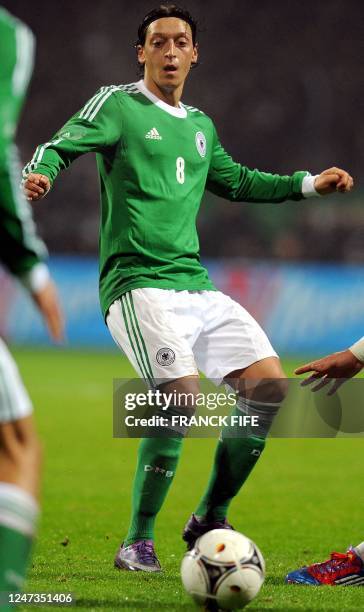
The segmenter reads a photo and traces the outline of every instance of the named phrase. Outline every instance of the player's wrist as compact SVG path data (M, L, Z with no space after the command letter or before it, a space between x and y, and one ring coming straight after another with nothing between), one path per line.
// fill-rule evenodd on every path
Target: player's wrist
M321 195L315 188L315 184L316 178L320 175L312 175L309 173L303 178L302 185L302 193L304 197L304 198L317 197L321 197Z
M361 339L356 342L348 349L356 358L359 361L364 365L364 337L361 338Z

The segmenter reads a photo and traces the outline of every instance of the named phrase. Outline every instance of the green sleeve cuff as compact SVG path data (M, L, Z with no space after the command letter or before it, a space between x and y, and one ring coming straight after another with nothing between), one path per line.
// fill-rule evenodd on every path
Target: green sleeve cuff
M297 199L304 199L304 196L302 192L302 187L303 179L310 173L307 171L296 171L293 175L293 192Z

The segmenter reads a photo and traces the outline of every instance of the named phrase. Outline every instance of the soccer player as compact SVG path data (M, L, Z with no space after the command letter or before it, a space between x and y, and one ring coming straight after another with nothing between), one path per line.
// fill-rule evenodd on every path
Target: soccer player
M354 547L350 547L346 553L332 553L330 559L321 563L315 563L290 572L286 577L286 582L292 584L302 584L315 586L324 585L364 585L364 541ZM316 361L304 365L296 369L295 374L301 374L313 372L304 382L308 384L314 383L312 390L317 391L326 385L332 383L328 394L332 395L348 379L359 373L364 366L364 336L346 350L332 354Z
M223 431L217 446L212 472L207 488L196 510L187 523L183 536L190 547L198 536L215 527L231 528L226 518L229 505L242 486L264 449L265 438L286 391L285 376L278 358L263 330L244 308L216 290L200 260L196 218L205 188L231 201L277 202L352 190L353 180L347 172L333 167L314 177L302 170L290 176L281 176L252 170L232 160L222 147L212 120L201 111L180 101L185 81L198 59L196 24L190 13L172 4L159 6L145 16L138 30L137 58L144 75L136 84L103 86L46 144L38 146L31 160L24 169L25 193L30 200L38 200L47 194L58 174L83 153L95 151L101 186L100 273L100 300L105 321L115 341L126 354L138 373L154 388L160 386L165 393L197 393L199 388L198 370L217 383L228 382L239 394L236 411L259 416L259 429L247 437L231 437ZM154 523L174 477L181 450L183 432L170 428L171 436L144 438L140 444L132 497L132 514L128 532L115 558L115 567L133 570L160 571L160 566L154 547ZM193 412L193 400L186 408L177 404L166 412L171 424L173 413ZM254 379L255 383L244 390L246 379Z
M27 288L41 313L52 337L56 340L62 339L62 317L55 288L44 260L46 253L45 246L36 234L30 208L19 188L21 174L17 159L17 151L13 141L19 114L21 109L32 70L34 51L34 37L29 28L0 7L0 260ZM40 448L32 417L32 405L21 379L15 363L2 339L0 337L0 592L14 592L20 590L24 580L37 519L40 470ZM0 602L1 610L11 609L5 602Z

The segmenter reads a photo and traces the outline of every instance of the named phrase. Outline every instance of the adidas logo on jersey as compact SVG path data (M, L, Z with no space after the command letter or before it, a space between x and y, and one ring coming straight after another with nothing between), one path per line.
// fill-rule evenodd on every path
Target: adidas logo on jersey
M152 128L150 131L149 130L145 136L146 139L149 139L162 140L162 138L158 132L156 128Z

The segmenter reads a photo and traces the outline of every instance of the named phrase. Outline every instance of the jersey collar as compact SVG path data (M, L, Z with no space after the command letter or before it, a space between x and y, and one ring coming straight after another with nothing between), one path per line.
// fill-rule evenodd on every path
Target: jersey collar
M156 95L149 91L145 85L144 81L142 79L136 83L136 86L142 94L146 96L150 100L157 106L161 109L173 116L180 118L187 118L187 111L180 102L178 107L174 107L166 103L162 100L157 97Z

